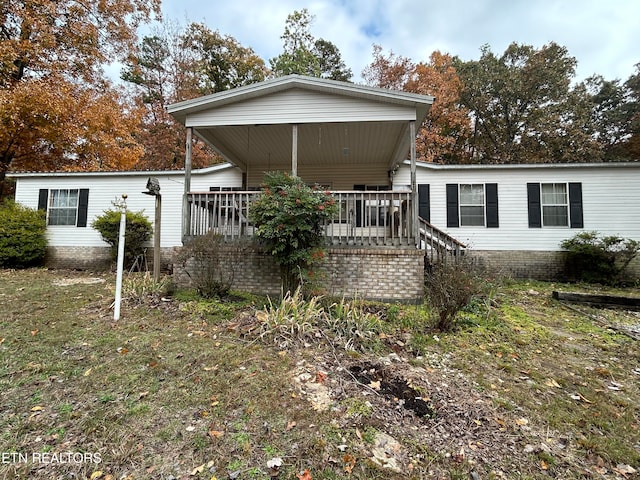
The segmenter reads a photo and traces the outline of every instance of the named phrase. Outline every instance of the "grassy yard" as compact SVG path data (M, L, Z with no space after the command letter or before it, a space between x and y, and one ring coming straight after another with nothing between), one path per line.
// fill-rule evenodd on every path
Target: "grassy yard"
M511 281L493 291L491 298L476 301L462 313L459 328L452 333L435 333L428 328L429 307L303 300L270 304L268 299L239 294L224 301L205 301L186 291L163 300L150 282L136 276L125 280L126 300L119 323L112 320L113 276L37 269L0 272L0 478L72 479L353 479L638 478L640 467L640 343L623 331L638 332L640 316L632 312L567 307L551 298L551 290L595 291L594 287ZM615 293L638 296L640 291L628 288Z

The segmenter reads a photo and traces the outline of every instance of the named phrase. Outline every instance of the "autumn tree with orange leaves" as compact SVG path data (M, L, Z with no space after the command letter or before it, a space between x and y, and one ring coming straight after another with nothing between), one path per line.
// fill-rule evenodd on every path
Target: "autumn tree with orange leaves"
M137 25L160 15L160 0L113 0L109 2L98 0L7 0L0 3L0 198L3 190L6 172L10 169L66 170L126 169L138 160L143 151L132 135L140 113L135 109L127 109L118 91L104 78L103 65L125 57L135 47Z
M419 160L438 163L466 163L469 159L467 144L470 132L470 123L467 109L460 106L460 99L462 84L453 65L452 57L437 51L432 53L428 62L415 64L406 57L398 56L391 52L385 56L380 45L373 45L373 62L363 71L363 76L369 85L378 87L405 91L434 96L435 100L426 118L417 133L416 150Z
M417 153L420 158L428 162L447 163L467 163L470 158L468 151L468 142L471 131L468 109L460 105L460 97L463 86L461 81L456 72L451 55L435 51L431 55L428 63L420 63L416 65L409 79L404 86L404 90L415 93L428 94L436 97L427 117L419 129L416 144Z

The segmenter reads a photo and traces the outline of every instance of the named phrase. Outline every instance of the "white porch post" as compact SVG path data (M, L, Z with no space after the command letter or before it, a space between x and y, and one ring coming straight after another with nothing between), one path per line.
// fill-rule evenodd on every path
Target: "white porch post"
M191 189L191 179L192 157L192 145L193 127L187 127L186 132L185 159L185 168L184 191L183 199L182 220L182 238L184 243L185 238L189 232L190 220L190 207L189 207L187 194Z
M292 176L297 176L297 164L298 142L298 125L293 123L292 128L292 166L291 170Z
M409 121L410 143L410 160L411 184L412 226L412 232L414 236L415 244L419 249L420 245L419 224L418 219L419 212L418 203L418 194L416 170L416 124L415 120Z

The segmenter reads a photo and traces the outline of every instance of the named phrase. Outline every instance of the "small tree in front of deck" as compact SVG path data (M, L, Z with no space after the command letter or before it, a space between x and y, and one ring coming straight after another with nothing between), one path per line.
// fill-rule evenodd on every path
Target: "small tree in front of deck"
M268 172L265 177L261 195L250 207L249 218L256 228L255 234L281 268L281 276L284 296L289 292L293 293L301 283L302 279L310 276L312 267L324 258L324 242L323 225L337 213L337 204L329 192L305 184L299 177L290 175L285 172Z

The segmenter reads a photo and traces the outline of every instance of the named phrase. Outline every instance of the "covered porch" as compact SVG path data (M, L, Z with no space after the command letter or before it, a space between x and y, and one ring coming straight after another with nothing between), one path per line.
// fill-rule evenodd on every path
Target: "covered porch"
M187 128L182 232L184 241L213 229L230 238L253 234L248 219L248 209L267 171L287 171L308 183L332 192L340 207L339 213L324 229L334 245L358 245L419 246L418 194L415 183L415 149L416 127L425 118L434 97L368 87L318 78L290 75L171 105L167 110ZM194 134L244 173L241 191L199 192L191 191L191 145ZM399 165L409 158L412 172L410 185L393 185L393 175Z
M267 172L285 171L332 194L339 208L335 216L323 226L330 250L345 249L357 256L362 249L381 252L406 252L410 261L415 291L421 290L423 255L433 258L459 254L462 244L420 218L418 191L416 183L416 130L428 113L434 97L296 75L290 75L171 105L167 110L187 128L182 226L183 243L212 231L231 241L254 235L254 228L249 219L249 212ZM191 190L191 147L194 134L242 172L242 186ZM394 174L404 161L410 162L410 184L394 183ZM380 275L390 277L397 263L392 261Z

